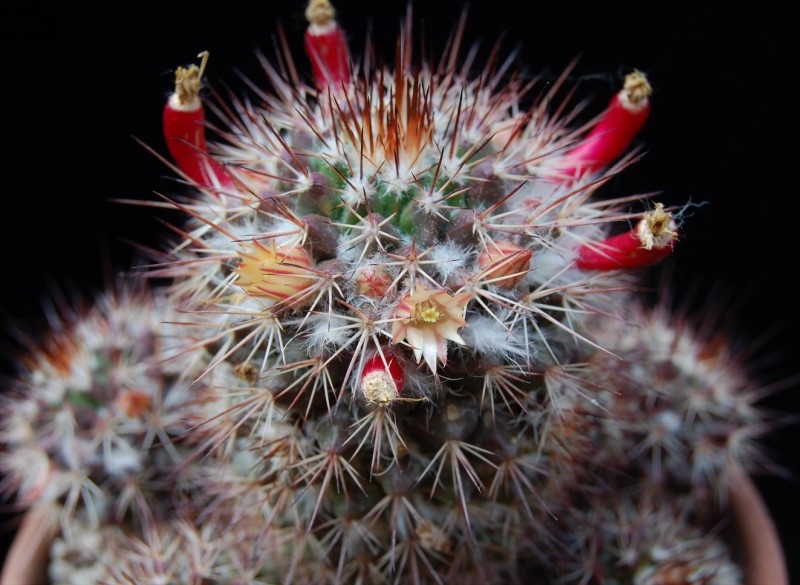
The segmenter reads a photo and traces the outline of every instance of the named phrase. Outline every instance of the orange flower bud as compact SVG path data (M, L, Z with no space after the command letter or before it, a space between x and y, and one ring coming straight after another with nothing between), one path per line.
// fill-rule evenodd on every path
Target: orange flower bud
M533 255L532 251L509 242L500 242L483 249L479 255L477 260L479 268L484 272L486 279L503 289L510 289L517 285L530 268L530 262Z
M144 391L128 389L117 395L116 402L121 411L127 416L133 418L140 417L146 410L150 408L152 401L152 397Z
M373 298L380 298L384 296L388 290L392 282L390 275L384 270L369 266L365 266L358 271L356 278L356 283L359 294Z

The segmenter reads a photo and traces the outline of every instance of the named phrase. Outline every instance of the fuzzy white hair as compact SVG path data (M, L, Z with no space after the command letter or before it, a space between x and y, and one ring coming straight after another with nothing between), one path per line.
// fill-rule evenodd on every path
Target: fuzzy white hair
M511 330L490 316L480 315L474 315L467 318L468 326L463 329L461 335L469 349L477 354L494 355L511 362L527 359L532 349L530 339L526 344L524 336L519 332Z

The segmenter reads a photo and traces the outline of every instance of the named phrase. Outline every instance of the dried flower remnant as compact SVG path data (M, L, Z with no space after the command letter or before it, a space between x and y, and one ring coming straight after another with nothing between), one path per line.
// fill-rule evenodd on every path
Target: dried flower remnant
M397 400L400 396L404 381L404 370L395 357L387 356L382 353L376 353L365 365L361 374L360 389L363 398L367 404L382 405L387 405Z

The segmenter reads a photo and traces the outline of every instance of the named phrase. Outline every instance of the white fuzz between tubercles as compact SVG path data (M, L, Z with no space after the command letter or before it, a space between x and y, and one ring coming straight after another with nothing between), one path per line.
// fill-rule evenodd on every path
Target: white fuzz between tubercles
M463 271L467 268L468 263L473 256L473 252L467 248L457 244L449 240L445 240L436 246L431 252L429 257L433 262L434 269L437 275L442 282L448 281L450 277Z
M336 313L311 314L306 318L307 326L307 333L304 337L304 344L312 354L325 349L336 349L348 343L353 333L351 329L352 322Z
M522 331L516 329L510 329L503 323L489 316L473 316L467 320L468 325L462 330L462 337L465 342L465 350L484 355L497 357L500 361L515 363L528 357L535 357L536 348L529 345L525 346L524 335Z

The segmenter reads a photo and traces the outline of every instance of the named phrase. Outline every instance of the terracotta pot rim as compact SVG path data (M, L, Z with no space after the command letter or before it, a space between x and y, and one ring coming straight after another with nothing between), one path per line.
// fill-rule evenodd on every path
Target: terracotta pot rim
M58 533L59 521L59 511L57 507L51 504L43 504L30 509L23 514L22 521L7 553L6 559L0 573L0 585L48 585L47 574L47 566L50 544Z
M785 555L775 524L767 507L751 476L738 469L730 469L728 473L731 517L736 538L735 554L744 572L744 582L749 585L789 585L788 571Z

